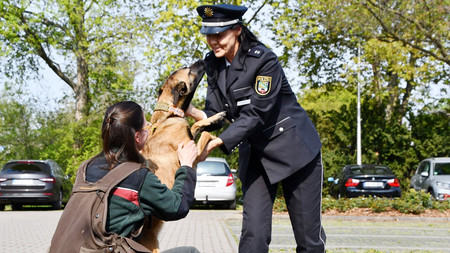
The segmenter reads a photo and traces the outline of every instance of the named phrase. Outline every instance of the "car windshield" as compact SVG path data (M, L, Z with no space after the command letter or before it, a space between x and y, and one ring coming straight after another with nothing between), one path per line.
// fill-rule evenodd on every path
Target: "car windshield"
M434 175L450 175L450 163L436 163L435 166Z
M6 164L2 171L2 173L11 173L9 174L16 173L41 173L46 170L44 169L47 165L40 163L8 163L10 164Z
M352 167L350 170L350 174L351 176L360 175L392 175L393 173L388 168L379 166L373 166L369 167Z
M219 162L208 161L204 161L197 164L197 175L203 175L222 176L228 176L228 170L226 164Z

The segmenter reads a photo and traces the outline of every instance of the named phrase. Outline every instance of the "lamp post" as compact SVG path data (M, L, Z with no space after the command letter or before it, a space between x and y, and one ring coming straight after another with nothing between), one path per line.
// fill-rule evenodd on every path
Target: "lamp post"
M360 43L358 42L358 73L357 92L357 164L360 165L361 165L361 118L360 111L361 107L360 102L360 84L361 80L360 75Z

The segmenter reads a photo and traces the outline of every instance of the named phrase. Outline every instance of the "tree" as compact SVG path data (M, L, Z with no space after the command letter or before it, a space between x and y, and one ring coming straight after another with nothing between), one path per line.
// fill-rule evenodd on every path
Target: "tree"
M422 113L416 114L410 113L409 118L411 125L411 130L412 144L417 156L421 160L429 157L450 156L450 148L448 144L450 143L450 99L442 99L438 105L439 106L429 105L422 110Z
M295 1L287 0L283 1L272 1L272 25L268 25L274 32L273 39L282 47L283 53L280 59L286 64L297 61L293 71L298 72L303 78L303 87L308 86L315 88L325 86L329 92L335 86L356 86L359 81L357 77L358 69L357 61L361 61L361 73L362 93L367 95L365 102L370 102L368 109L377 111L389 121L401 126L407 118L408 113L419 108L413 106L421 101L435 99L429 96L430 87L439 85L448 86L449 66L447 62L449 45L449 28L448 3L442 0L418 1L370 1L360 0L356 1L344 0L329 1L325 0ZM379 121L375 127L383 128ZM362 50L358 58L358 48Z
M400 1L385 1L361 0L357 3L362 5L368 12L372 18L376 20L378 27L376 28L381 28L381 32L377 34L374 33L374 37L381 41L391 42L395 41L399 42L445 63L450 66L449 43L450 13L450 5L448 1L436 0L426 0L410 1L406 0ZM362 30L362 27L357 28Z
M17 1L1 0L0 5L0 27L1 55L10 63L0 70L8 77L13 77L24 80L35 77L32 73L37 73L41 67L41 63L45 64L74 91L76 103L75 118L78 122L83 116L87 116L92 105L99 96L106 92L113 97L121 95L122 90L129 90L139 67L135 58L134 45L138 38L144 38L151 33L147 31L149 19L143 14L147 14L148 6L141 4L137 1L119 1L61 0L39 1L21 0Z
M5 90L0 99L0 127L1 131L0 138L0 144L4 149L0 154L0 162L3 163L12 159L32 159L37 157L37 150L35 142L36 134L35 130L36 126L34 123L33 111L25 105L21 104L16 101L17 97L20 97L24 94L20 88L13 89L9 86L5 86L4 90Z

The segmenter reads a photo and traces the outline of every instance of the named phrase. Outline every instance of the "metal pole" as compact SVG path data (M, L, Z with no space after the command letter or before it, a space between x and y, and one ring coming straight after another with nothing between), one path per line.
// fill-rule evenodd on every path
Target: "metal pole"
M357 164L360 165L361 165L361 117L360 112L361 108L360 101L360 84L361 80L360 75L360 44L358 41L358 73L357 92Z

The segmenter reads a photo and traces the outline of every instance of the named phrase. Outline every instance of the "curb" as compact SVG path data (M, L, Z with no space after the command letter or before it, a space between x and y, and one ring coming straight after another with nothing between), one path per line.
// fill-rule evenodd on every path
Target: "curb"
M325 220L365 220L374 221L372 220L379 221L417 221L440 222L450 222L450 217L423 217L417 216L419 217L409 216L357 216L335 215L323 215L322 213L322 219ZM288 219L289 219L289 215L287 214L273 214L273 218Z
M417 221L438 222L450 222L450 217L415 217L407 216L409 217L403 216L350 216L330 215L322 215L323 220L355 220L386 221Z

